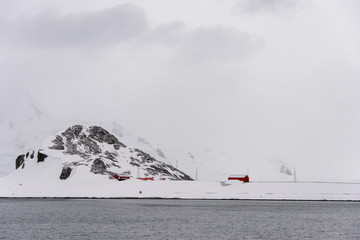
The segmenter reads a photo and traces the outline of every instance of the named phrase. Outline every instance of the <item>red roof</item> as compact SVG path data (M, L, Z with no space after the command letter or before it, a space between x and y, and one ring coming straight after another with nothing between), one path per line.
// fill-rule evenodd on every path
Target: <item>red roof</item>
M228 180L236 180L245 182L249 182L249 178L248 175L230 175L228 178Z

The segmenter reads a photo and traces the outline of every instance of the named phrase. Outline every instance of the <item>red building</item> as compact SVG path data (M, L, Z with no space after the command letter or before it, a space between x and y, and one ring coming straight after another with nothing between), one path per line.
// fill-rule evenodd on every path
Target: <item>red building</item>
M249 182L249 178L248 175L230 175L228 178L228 180L236 180L245 182Z
M139 180L148 181L150 180L151 181L155 180L154 179L154 177L140 177Z
M128 176L120 176L116 174L115 176L114 174L114 179L116 179L120 181L122 181L130 179L130 177Z

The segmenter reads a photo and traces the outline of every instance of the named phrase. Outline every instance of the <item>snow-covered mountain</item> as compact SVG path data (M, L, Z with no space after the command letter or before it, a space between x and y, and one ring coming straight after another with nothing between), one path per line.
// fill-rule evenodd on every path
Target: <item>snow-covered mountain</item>
M17 157L16 162L16 168L20 171L25 168L32 167L37 164L47 161L61 161L62 169L59 169L59 179L66 180L74 174L79 166L88 167L89 173L107 175L112 179L114 175L134 177L145 177L164 178L172 180L192 180L192 178L172 165L156 159L149 154L139 149L128 146L121 142L116 137L100 126L91 126L75 125L47 139L43 144L40 149L33 149Z
M286 166L286 162L270 159L263 159L261 164L248 159L244 159L233 153L229 154L226 149L222 150L196 147L186 147L181 143L177 144L173 139L165 139L160 143L154 143L150 136L144 137L133 129L131 131L121 126L119 121L100 122L94 121L81 121L73 119L60 119L53 116L25 92L20 92L15 96L7 96L6 92L2 92L0 106L0 177L9 174L15 170L14 161L19 154L29 152L33 149L40 149L44 139L54 135L62 129L77 124L92 126L100 126L107 130L121 142L126 145L146 153L159 160L183 170L194 179L205 180L226 180L230 174L242 173L247 173L249 168L252 180L284 180L291 181L293 178L292 172L294 166Z
M181 146L173 146L165 141L161 144L157 144L150 141L129 131L117 122L85 122L79 121L81 125L93 125L100 126L107 130L126 146L130 146L144 152L161 161L181 169L194 179L210 181L215 180L226 180L230 174L247 173L249 168L252 180L284 180L289 181L293 180L292 168L287 167L286 171L284 171L285 162L276 161L272 158L259 167L254 166L250 163L224 151L219 151L212 149L198 149L200 148L185 149ZM38 119L21 124L15 124L13 129L7 128L9 121L5 121L0 124L6 134L1 135L0 162L0 177L9 174L15 170L14 161L19 154L36 150L41 148L43 140L51 136L70 125L76 124L73 121L57 119L45 115Z

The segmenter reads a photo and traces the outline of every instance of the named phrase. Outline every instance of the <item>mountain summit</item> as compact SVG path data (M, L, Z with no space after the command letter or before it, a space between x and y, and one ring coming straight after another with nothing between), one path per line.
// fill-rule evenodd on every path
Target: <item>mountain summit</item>
M61 161L62 169L59 169L59 178L63 180L70 178L76 172L78 168L86 168L90 174L96 174L107 175L111 178L115 175L133 177L150 177L161 178L165 177L171 180L192 180L191 177L169 164L156 159L149 154L136 148L132 148L119 141L116 137L100 126L91 126L75 125L68 128L64 131L46 140L41 149L33 149L24 154L17 157L16 162L16 169L21 169L35 166L47 161Z

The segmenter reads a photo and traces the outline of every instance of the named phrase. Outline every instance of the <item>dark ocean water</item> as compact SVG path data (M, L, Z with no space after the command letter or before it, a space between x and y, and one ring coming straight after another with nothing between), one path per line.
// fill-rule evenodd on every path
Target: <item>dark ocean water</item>
M91 199L87 200L65 199L0 199L0 239L208 239L328 239L360 239L360 202L327 202L285 201L253 201L197 200L117 199Z

